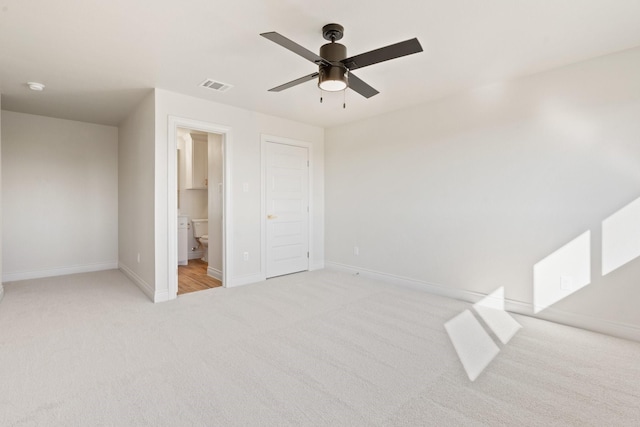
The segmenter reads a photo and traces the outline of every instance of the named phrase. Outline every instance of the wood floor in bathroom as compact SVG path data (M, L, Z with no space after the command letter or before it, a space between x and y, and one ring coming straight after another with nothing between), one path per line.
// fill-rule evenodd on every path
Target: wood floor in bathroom
M178 266L178 295L222 286L222 283L218 280L207 275L207 263L198 259L192 259L188 261L188 265L182 266Z

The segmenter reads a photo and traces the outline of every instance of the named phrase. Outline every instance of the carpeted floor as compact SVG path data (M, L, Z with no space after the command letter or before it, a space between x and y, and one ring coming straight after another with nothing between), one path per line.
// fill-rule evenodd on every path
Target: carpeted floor
M237 288L218 288L182 296L171 302L153 305L123 274L116 270L4 284L6 294L0 306L0 426L99 426L188 426L269 426L304 425L385 426L511 425L640 426L640 344L521 316L513 316L523 327L506 346L496 341L501 351L473 383L468 378L443 325L471 305L413 290L330 271L303 273Z

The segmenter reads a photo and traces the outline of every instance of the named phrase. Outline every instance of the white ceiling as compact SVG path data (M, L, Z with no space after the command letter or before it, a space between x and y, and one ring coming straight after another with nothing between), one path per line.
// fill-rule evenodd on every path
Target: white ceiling
M154 87L322 126L329 127L436 99L476 86L502 81L640 45L640 0L326 0L319 2L292 0L183 1L153 0L0 0L0 89L3 109L116 126L150 89ZM266 90L315 71L315 65L258 35L263 32L276 31L315 52L325 41L320 34L323 25L334 21L345 26L344 43L350 56L418 36L425 52L359 69L355 74L381 92L368 100L349 90L346 94L347 109L342 108L342 93L326 95L323 105L319 103L319 90L312 81L277 94ZM220 94L197 86L207 77L234 85L232 90ZM46 84L43 93L32 92L25 86L28 80Z

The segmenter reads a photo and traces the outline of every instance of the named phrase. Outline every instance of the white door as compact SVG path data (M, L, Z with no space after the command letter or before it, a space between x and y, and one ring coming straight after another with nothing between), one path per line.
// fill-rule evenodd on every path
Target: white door
M308 148L269 142L266 145L265 161L266 165L266 278L302 271L308 270L309 262L309 180Z

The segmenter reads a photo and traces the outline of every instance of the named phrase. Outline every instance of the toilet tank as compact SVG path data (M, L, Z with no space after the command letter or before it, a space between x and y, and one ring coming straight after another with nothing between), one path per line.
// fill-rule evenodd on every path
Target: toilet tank
M193 229L194 233L194 237L198 238L205 235L208 235L208 219L192 219Z

